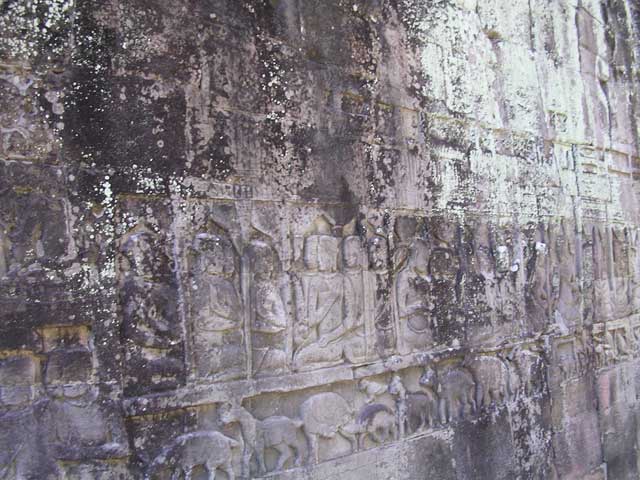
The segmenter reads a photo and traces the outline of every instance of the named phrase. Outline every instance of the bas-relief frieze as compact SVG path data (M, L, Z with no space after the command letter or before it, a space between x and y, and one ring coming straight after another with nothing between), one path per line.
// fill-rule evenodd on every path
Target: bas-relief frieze
M200 2L162 6L39 2L35 8L4 1L0 20L0 152L0 479L401 478L633 478L637 477L637 364L640 351L640 260L636 205L635 71L638 15L631 1L495 8L475 2L366 2L356 5L327 2ZM537 81L522 81L523 71L537 72Z
M210 219L203 229L191 229L183 240L181 294L186 301L186 318L192 374L208 381L226 381L368 363L396 355L406 355L433 350L446 345L455 347L509 337L525 331L569 333L582 325L577 239L574 227L565 223L533 226L522 232L480 223L471 239L455 223L443 226L441 219L430 228L424 218L399 217L390 233L352 233L350 225L337 225L325 214L312 220L302 235L277 239L249 225L234 232ZM153 354L182 342L175 275L169 273L168 245L160 246L155 234L141 230L122 239L124 337L155 350ZM609 276L613 259L603 245L603 232L593 229L593 296L612 295L607 286L622 277ZM626 273L633 268L628 254L620 261L621 252L632 252L629 233L624 233L625 247L610 249ZM618 312L632 312L628 291L635 282L618 280L624 287ZM505 321L522 305L527 315L523 324ZM457 329L466 324L470 327L462 337ZM605 240L615 238L613 230Z
M159 273L171 263L166 245L156 235L141 228L125 234L122 244L124 286L130 284L129 300L135 303L136 288L172 287L187 300L186 329L168 327L180 324L171 295L161 295L162 305L144 309L124 308L124 329L134 342L146 347L154 336L172 338L180 344L182 332L188 332L190 354L185 358L195 383L229 385L231 390L221 390L215 404L217 430L195 428L173 439L144 468L150 479L164 471L186 475L195 467L248 477L310 465L436 430L511 404L521 398L543 396L547 362L556 365L551 384L568 382L585 374L593 364L603 367L635 356L636 333L630 322L602 327L597 323L578 338L570 335L581 326L578 246L574 226L568 223L542 224L515 233L513 227L484 224L469 239L458 224L430 224L427 218L400 216L389 231L377 231L352 221L340 225L328 214L307 214L309 221L285 233L272 231L270 235L246 214L229 206L204 209L202 228L184 229L181 289ZM279 394L286 411L263 416L251 407L269 392L281 391L283 378L317 379L309 384L317 393ZM596 239L592 243L595 278L610 278L601 265L611 261ZM414 359L394 374L375 374L374 365L405 357ZM522 304L533 317L505 325L507 310ZM451 323L460 320L479 327L468 338L455 336ZM464 347L497 338L508 339L499 351ZM334 377L336 369L366 368L362 379ZM153 350L162 363L170 358L170 347L158 345ZM539 337L522 345L515 335L534 330ZM342 385L340 391L316 391L328 382ZM206 452L213 443L234 459ZM209 405L206 395L192 407ZM145 311L148 318L136 318L135 311ZM271 390L263 380L276 377ZM252 389L236 386L253 380ZM139 301L154 302L153 294ZM572 258L568 267L559 260ZM145 409L132 409L145 417Z
M500 352L498 357L488 354L450 358L429 363L426 367L416 367L363 379L357 382L340 382L332 387L278 394L278 405L273 406L273 398L252 397L240 404L234 399L214 404L215 421L221 430L198 430L178 436L163 447L146 468L148 478L162 478L159 470L170 471L173 475L188 471L197 463L204 466L211 475L217 470L246 477L257 477L291 468L306 467L332 459L447 428L454 424L505 408L523 396L534 397L540 394L534 382L536 375L544 374L541 357L535 346L524 345ZM204 446L216 443L218 451L229 453L227 458L216 452L206 453Z
M534 225L523 229L478 220L471 236L456 221L401 214L386 231L357 218L340 223L315 207L307 209L306 220L284 232L246 210L224 200L220 204L199 200L187 214L178 238L168 238L152 223L141 218L120 236L117 259L120 330L125 358L125 393L134 401L141 393L158 392L168 398L174 393L186 393L178 408L200 408L211 400L189 398L190 385L230 385L230 390L220 389L215 429L195 427L169 440L141 466L149 479L168 474L188 476L199 469L245 478L314 464L430 432L506 406L524 396L542 395L547 362L555 366L551 385L569 382L593 368L605 368L636 357L639 334L635 315L613 321L617 314L635 312L634 295L637 232L594 225L585 244L593 261L593 288L580 291L581 259L575 227L567 222ZM2 362L3 378L2 397L11 418L52 418L65 442L50 441L60 462L126 457L129 453L121 428L105 422L98 430L66 429L71 418L93 417L99 426L106 407L90 383L91 373L79 368L70 385L54 388L59 355L90 365L90 332L82 329L69 340L56 343L57 332L43 334L45 359L7 356ZM285 414L260 415L251 407L270 391L280 391L285 379L299 377L301 392L291 403L283 391L283 402L298 405ZM594 304L606 305L601 298L612 298L609 310L595 310L578 338L571 335L582 327L581 298L583 293L594 295ZM30 468L17 451L4 462L7 472ZM67 459L70 441L92 447ZM328 382L342 385L342 392L316 391ZM22 412L18 405L36 401L42 408ZM520 344L519 336L536 333L533 343ZM27 372L27 382L16 382L14 371ZM399 360L395 374L378 373ZM506 346L497 351L488 349L497 338ZM506 322L523 308L523 321ZM242 392L246 381L255 382L236 398L231 392ZM470 326L461 336L460 323ZM272 383L256 383L274 377Z

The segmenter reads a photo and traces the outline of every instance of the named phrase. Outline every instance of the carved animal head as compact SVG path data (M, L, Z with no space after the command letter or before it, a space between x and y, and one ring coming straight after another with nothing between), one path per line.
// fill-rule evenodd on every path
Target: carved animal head
M429 366L425 368L425 370L419 380L419 385L430 388L436 389L437 385L437 373L434 368Z
M219 408L219 416L220 422L224 425L236 422L238 421L237 408L233 404L229 403L223 403Z
M358 389L362 391L366 391L368 388L371 382L364 378L358 382Z
M406 388L405 388L401 379L399 375L393 375L388 387L388 391L391 395L398 396L403 396L406 392Z

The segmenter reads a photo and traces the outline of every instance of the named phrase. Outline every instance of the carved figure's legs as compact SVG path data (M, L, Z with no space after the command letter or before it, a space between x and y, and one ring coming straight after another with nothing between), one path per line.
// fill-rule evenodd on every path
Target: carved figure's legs
M283 470L286 463L292 456L292 452L291 448L287 445L283 443L280 444L275 446L274 447L279 454L277 464L275 470L278 471Z
M294 466L300 466L302 458L301 457L301 453L299 446L290 445L294 452Z
M309 446L309 464L313 460L317 464L319 461L319 453L318 436L314 434L309 434L307 435Z
M476 386L476 396L475 400L477 405L482 406L484 406L485 397L487 396L484 391L483 385L479 382L478 382Z
M226 461L224 464L224 469L226 473L229 480L235 480L235 474L233 468L231 455ZM216 469L215 468L212 470L213 476L211 476L209 480L215 480L215 473Z
M256 440L255 449L258 462L259 468L260 473L267 473L265 458L265 448L264 441L261 433Z
M342 350L342 346L340 342L335 342L324 347L314 344L309 345L297 351L294 357L294 365L296 369L301 370L311 367L319 367L330 366L341 362Z

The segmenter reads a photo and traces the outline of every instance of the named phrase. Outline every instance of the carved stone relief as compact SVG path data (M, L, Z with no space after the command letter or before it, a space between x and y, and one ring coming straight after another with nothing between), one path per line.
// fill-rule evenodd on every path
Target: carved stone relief
M528 328L534 331L539 331L545 328L550 318L551 298L551 286L549 270L549 251L547 227L541 225L529 225L527 229L526 262L525 304L528 323Z
M288 315L284 302L282 292L283 285L279 278L279 260L276 252L267 242L257 240L250 243L245 250L245 257L250 269L251 284L248 308L251 316L252 367L254 376L283 374L288 364L285 347L286 343L286 329L289 323L287 319Z
M595 308L594 309L594 322L605 321L613 318L614 309L611 291L611 286L609 274L609 244L606 229L594 227L593 232L593 248L594 270L594 284L593 291Z
M225 436L219 432L211 431L198 431L178 436L170 445L164 448L162 452L148 467L144 478L149 480L161 478L162 474L168 470L172 478L180 478L191 479L196 467L203 467L209 478L215 478L217 470L225 472L229 480L235 480L236 476L231 461L232 450L240 445L234 440Z
M338 435L348 440L352 451L356 451L357 443L356 435L359 430L354 418L353 408L338 394L329 392L314 395L307 399L300 407L300 417L303 422L305 432L308 442L311 460L317 463L320 459L319 454L320 449L319 443L322 439L329 440Z
M260 420L256 419L244 407L231 404L226 404L221 407L220 419L223 424L227 424L236 422L240 424L242 434L243 452L243 475L248 477L251 470L251 459L255 458L258 465L258 474L265 474L271 471L281 471L287 466L301 466L303 459L303 453L307 447L300 443L297 432L304 423L300 420L282 416L273 416ZM266 449L274 449L278 455L275 466L268 469L266 459Z
M371 313L375 332L375 349L368 345L368 355L386 356L395 351L396 341L396 335L394 317L394 309L392 304L393 292L393 285L389 268L390 263L388 242L386 238L380 235L373 235L367 240L369 269L365 274L366 285L365 293Z
M578 273L578 259L576 253L577 245L576 240L575 227L563 221L558 225L552 226L553 255L552 260L552 277L553 301L552 306L553 320L563 333L580 324L581 318L580 297Z
M195 366L198 377L211 379L218 381L238 379L246 375L246 354L244 345L243 314L239 286L239 258L237 252L228 235L222 231L217 233L203 232L196 234L192 244L193 254L193 262L191 267L192 326Z
M399 336L399 352L405 354L413 351L427 348L433 341L433 332L432 315L436 307L430 303L436 301L432 292L432 277L430 277L430 254L428 245L423 239L416 239L407 246L406 258L402 267L397 273L394 287L394 291L397 307L397 320ZM449 254L443 251L443 255Z
M170 266L165 243L155 234L146 230L134 230L123 238L120 248L122 269L120 281L120 303L122 311L122 338L126 351L127 376L125 391L130 395L143 392L175 388L182 383L184 371L182 341L182 327L178 314L178 291Z
M58 464L54 467L61 475L75 463L89 460L108 461L113 462L117 459L125 459L129 453L129 447L122 419L118 414L118 406L107 398L101 398L98 389L93 383L93 361L89 334L83 327L62 327L44 330L46 361L44 367L43 382L46 397L36 406L36 417L41 427L48 427L43 432L52 457Z
M640 279L638 92L640 13L636 1L320 1L100 2L0 1L0 479L163 480L258 478L299 479L632 479L639 475Z
M429 367L421 378L420 384L430 388L434 391L438 392L438 408L439 418L442 423L447 423L461 419L475 412L477 407L475 399L476 395L476 384L472 375L467 369L454 363L447 363L447 364Z

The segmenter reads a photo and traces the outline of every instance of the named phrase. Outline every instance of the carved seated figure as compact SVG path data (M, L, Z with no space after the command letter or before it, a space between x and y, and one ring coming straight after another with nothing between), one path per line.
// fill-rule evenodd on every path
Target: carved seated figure
M276 254L272 247L261 241L253 241L250 246L248 252L252 274L251 292L252 332L252 361L254 374L265 374L274 375L282 372L286 364L286 355L284 349L285 338L284 333L287 323L287 315L277 280L276 268L277 264Z
M241 304L236 286L236 260L234 248L229 239L225 237L206 233L197 234L193 247L197 254L192 285L193 327L196 367L198 375L202 377L211 377L217 380L228 380L240 378L245 371L246 361L243 341Z
M296 287L297 291L299 320L294 335L296 346L293 360L296 370L334 365L341 361L343 347L339 340L345 334L342 322L343 306L343 287L339 276L336 272L337 250L337 239L327 235L311 235L305 240L304 251L304 259L306 270Z
M418 239L413 242L409 252L409 256L404 268L397 274L395 289L400 332L402 340L399 352L405 354L425 347L432 341L430 299L431 279L428 275L428 247L424 241Z

